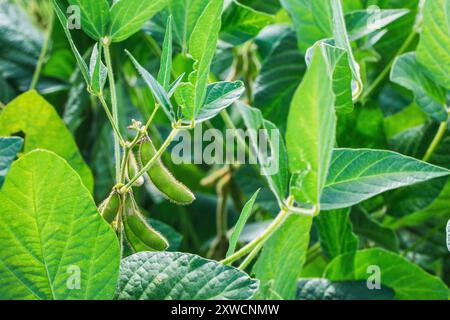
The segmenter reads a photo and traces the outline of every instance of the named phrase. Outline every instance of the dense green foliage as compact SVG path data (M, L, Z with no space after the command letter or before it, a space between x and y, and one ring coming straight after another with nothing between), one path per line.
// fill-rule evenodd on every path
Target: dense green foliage
M449 299L450 275L450 0L6 0L0 0L0 299ZM227 132L246 131L232 142L232 157L239 147L248 161L223 161L229 158ZM195 132L189 154L183 153L183 161L175 161L173 155L179 151L175 143ZM199 130L216 129L215 133L198 142L196 134ZM269 143L264 151L259 144L262 136ZM212 163L201 159L207 154L214 154Z

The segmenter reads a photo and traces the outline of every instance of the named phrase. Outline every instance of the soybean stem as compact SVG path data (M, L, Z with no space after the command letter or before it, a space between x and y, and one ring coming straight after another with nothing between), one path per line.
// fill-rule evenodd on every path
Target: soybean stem
M116 122L114 120L113 116L110 111L104 98L103 95L98 95L98 97L108 118L111 124L114 131L118 138L121 145L124 145L125 143L123 137L122 137L119 129Z
M103 44L104 48L104 52L108 74L110 89L112 109L112 120L118 128L119 124L118 113L118 108L116 90L111 58L109 44ZM114 152L116 175L116 180L120 183L120 144L119 137L116 132L114 136Z
M449 122L448 118L447 120L441 123L438 130L425 155L423 159L423 161L428 162L431 158L434 153L442 140L446 132Z
M50 42L54 24L54 11L50 10L49 22L47 28L47 32L45 40L43 44L37 64L33 76L30 86L30 90L34 90L36 87L38 83L44 62L44 61L46 57Z
M263 234L249 243L241 249L232 255L225 259L221 261L224 264L230 264L235 261L241 258L250 253L252 250L261 245L261 248L267 240L284 222L289 215L289 211L282 210L275 219L269 227L265 230Z
M377 88L386 77L389 73L394 63L396 57L397 57L404 53L415 39L417 32L416 28L413 29L413 30L400 48L391 60L379 75L363 94L360 99L363 100L363 101L369 97Z
M254 259L263 247L264 243L260 243L260 244L256 246L239 266L238 269L243 270L245 270L248 266Z
M121 188L121 193L123 193L127 192L138 179L146 173L161 156L163 154L175 137L179 130L178 128L174 128L160 148L150 161L129 181L125 186Z

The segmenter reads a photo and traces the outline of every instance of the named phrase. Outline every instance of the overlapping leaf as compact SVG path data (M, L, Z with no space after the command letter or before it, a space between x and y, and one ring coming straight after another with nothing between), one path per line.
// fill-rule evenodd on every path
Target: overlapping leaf
M92 191L93 187L93 180L92 173L82 157L72 136L52 106L35 91L28 91L9 103L0 115L0 136L8 136L19 132L23 132L25 136L24 152L28 152L35 149L46 149L54 152L68 161L69 164L77 171L86 187Z
M162 252L156 253L144 252L130 256L122 261L119 280L116 295L118 299L125 300L216 300L220 299L233 300L242 300L251 299L258 287L258 283L243 272L231 267L187 253L176 253Z
M114 295L119 265L119 245L113 229L101 218L89 192L83 185L78 175L64 159L49 151L32 151L14 163L0 193L0 201L2 208L0 218L0 244L2 248L0 252L0 299L111 299Z

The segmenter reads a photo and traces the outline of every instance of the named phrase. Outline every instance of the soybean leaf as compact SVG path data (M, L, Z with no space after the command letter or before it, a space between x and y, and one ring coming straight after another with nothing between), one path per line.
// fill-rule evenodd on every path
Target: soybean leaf
M0 194L2 209L0 228L1 232L0 243L2 247L0 254L0 298L5 299L113 299L120 261L119 245L113 229L101 218L89 192L83 185L77 173L70 167L66 161L52 152L40 150L26 154L13 164Z
M325 255L332 259L340 255L357 251L359 242L357 236L354 234L352 224L350 220L350 209L339 209L341 210L327 211L322 212L315 220L316 226L319 233L319 237L321 246Z
M331 75L326 57L320 45L313 53L310 66L292 101L288 122L286 137L290 171L296 173L308 169L308 173L304 179L302 193L294 195L297 201L314 205L319 205L320 196L325 183L328 169L331 159L335 137L336 125L336 118L334 108L334 98ZM303 139L298 139L300 134Z
M242 95L245 91L245 87L242 81L237 81L233 82L218 82L208 85L204 104L195 118L196 123L204 122L213 118L220 112L228 107L235 102L239 100Z
M441 122L446 120L448 116L445 108L446 100L446 94L445 90L437 85L425 75L417 62L415 53L408 53L396 58L391 73L391 81L403 86L414 92L417 105L421 107L423 111L430 115L434 120Z
M257 155L258 162L261 169L261 173L266 177L269 187L277 199L278 203L281 204L287 195L288 179L288 170L286 146L276 126L263 118L260 110L253 108L242 103L237 103L238 110L243 118L245 125L249 131L252 153ZM259 148L257 132L265 132L257 130L267 130L269 141L274 141L276 145L271 147L271 156L261 153ZM272 136L272 134L276 135L278 136Z
M146 21L148 20L164 7L166 2L165 0L119 0L114 3L110 11L110 19L109 34L113 42L120 42L125 40L141 29Z
M254 8L254 9L259 11L264 12L271 14L276 14L281 9L280 6L279 0L267 0L263 1L257 0L240 0L239 2L247 6Z
M414 212L402 218L395 221L391 226L397 228L411 226L416 226L422 224L427 221L431 219L446 218L450 218L450 215L448 209L450 202L450 181L447 182L439 194L434 201L424 208L420 210Z
M183 78L185 74L183 73L173 82L169 85L168 94L169 97L172 97L175 93L179 85L180 85Z
M362 208L357 207L352 209L350 216L351 221L353 225L353 230L358 234L374 242L384 248L391 251L398 252L399 250L399 240L394 230L390 228L383 225L376 220L375 220Z
M429 77L448 90L450 90L450 54L448 49L450 45L450 0L436 0L432 1L425 1L423 12L423 23L421 36L417 51L417 60Z
M345 18L341 0L331 0L331 7L333 26L332 25L333 34L336 46L343 49L347 52L349 65L352 75L353 79L352 92L353 99L355 100L359 97L363 90L363 84L360 71L360 67L354 56L348 35L348 33Z
M87 66L83 58L76 47L74 43L70 32L68 28L68 21L65 15L60 4L58 0L54 0L53 3L56 14L62 26L70 45L76 59L82 75L88 87L90 84L90 74Z
M447 287L440 279L429 274L413 263L398 255L381 249L368 249L366 250L358 251L355 258L355 266L354 275L335 272L335 267L339 262L339 260L346 259L346 255L337 258L329 264L325 272L324 276L331 281L356 280L367 280L370 275L369 267L376 266L379 268L381 284L393 289L395 293L395 299L440 299L447 300L449 292Z
M53 107L35 91L30 91L21 95L7 105L0 114L0 136L6 136L21 132L25 133L25 139L24 152L28 152L35 149L46 149L54 152L65 159L79 174L85 186L91 191L93 190L93 180L92 173L82 157L72 136L62 121Z
M253 269L257 279L261 280L261 287L269 286L274 293L284 299L292 299L295 297L296 283L305 262L309 241L309 236L312 223L312 217L306 216L291 214L284 223L269 239L264 246L262 252ZM269 296L264 298L271 298Z
M300 279L297 285L297 294L296 299L299 300L393 300L394 296L393 290L384 286L378 290L370 290L367 286L367 281L337 281L335 282L320 278L312 278L310 279Z
M166 91L169 90L169 86L171 78L172 66L172 55L173 51L172 44L172 35L173 31L172 22L172 16L169 16L166 26L166 31L164 39L162 52L161 57L161 63L160 68L157 79L158 81Z
M227 257L231 256L234 252L240 236L252 212L254 204L258 195L260 191L260 189L255 192L255 193L252 197L245 205L239 217L239 219L235 226L233 231L230 237L230 241L228 250L226 256Z
M9 1L0 1L0 43L2 44L0 50L0 73L4 79L9 81L2 81L2 90L6 90L7 86L17 87L21 90L27 90L31 82L33 76L33 72L37 64L44 41L44 33L37 27L33 23L25 11L16 3Z
M409 9L390 9L384 10L380 9L376 10L369 10L359 10L353 11L345 15L346 25L347 26L349 39L352 41L360 39L369 34L383 28L407 14L409 13Z
M295 29L297 33L298 41L298 45L302 53L305 54L308 48L310 47L319 40L328 38L332 36L331 30L323 30L316 21L318 20L315 15L317 13L329 13L329 4L322 0L317 1L303 0L281 0L280 2L290 15L292 17ZM313 10L312 5L319 7L323 7L319 10ZM324 21L331 21L331 19L324 18Z
M158 103L163 109L169 119L173 122L175 121L175 115L174 110L169 97L164 89L161 84L159 84L157 80L144 68L138 62L127 49L126 52L132 61L135 67L146 83L150 89L155 99Z
M4 179L9 170L11 164L15 159L17 154L21 149L23 145L23 139L19 137L0 137L0 189L3 184Z
M353 103L352 80L352 75L350 66L348 53L341 49L329 44L325 41L309 49L306 56L307 63L310 58L314 50L319 47L324 50L332 72L333 84L333 90L336 98L335 105L336 112L343 113L349 113L353 111L354 107Z
M163 252L156 253L142 252L126 258L122 260L117 288L116 297L121 300L137 299L142 300L212 300L223 299L242 300L251 299L258 287L258 282L250 278L247 274L232 267L226 266L215 261L205 259L192 254Z
M178 42L181 46L184 53L186 53L188 48L188 43L191 36L193 30L199 18L208 4L210 0L167 0L167 8L169 12L173 17L174 27L174 34Z
M260 72L256 78L254 86L254 105L262 111L264 117L271 120L282 132L286 132L286 124L288 117L290 103L295 92L302 79L306 68L305 60L300 53L298 49L295 33L289 28L276 26L269 26L257 40L260 47L262 47L264 39L260 38L272 36L277 40L273 41L267 41L270 49L270 53L263 63Z
M101 59L102 55L102 46L97 43L94 47L91 57L90 62L90 69L89 73L90 79L90 88L93 92L97 94L101 94L107 78L107 69L103 64Z
M211 63L215 53L218 40L218 36L221 25L221 15L223 7L223 0L211 0L199 18L191 35L189 42L189 51L195 62L194 67L194 71L190 74L189 79L190 83L194 86L194 101L193 110L189 110L186 114L184 108L183 111L184 115L191 120L194 120L195 116L200 110L203 105L205 99Z
M364 149L335 149L326 184L321 199L321 204L323 208L330 209L335 209L349 207L389 190L398 188L449 175L450 171L397 153L396 152Z
M110 11L109 4L107 0L68 0L69 4L78 6L80 10L81 26L84 32L96 41L100 41L103 37L107 35L107 28L110 21Z
M220 33L220 39L233 46L237 46L242 44L258 35L261 30L272 22L272 16L263 12L259 12L234 0L229 5L224 12L222 22L222 29Z

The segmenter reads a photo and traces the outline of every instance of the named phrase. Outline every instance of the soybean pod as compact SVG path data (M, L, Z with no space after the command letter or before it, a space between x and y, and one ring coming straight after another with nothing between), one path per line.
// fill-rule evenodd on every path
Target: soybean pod
M187 205L191 203L195 200L194 194L183 184L177 180L165 166L159 158L155 163L147 172L148 176L155 187L164 197L173 202L182 205ZM155 155L157 151L151 140L147 137L141 144L139 150L139 157L140 165L142 166L149 162Z
M127 168L128 176L129 178L133 178L139 171L139 168L138 163L135 156L133 152L130 152L129 158L127 164ZM145 181L143 176L142 176L138 178L134 184L134 186L139 187L141 187L144 183Z
M168 241L158 232L150 226L140 212L132 194L131 193L124 195L123 219L124 229L126 238L130 246L134 252L149 251L165 251L169 246Z
M114 221L120 210L121 202L119 194L118 194L114 189L108 197L108 198L103 201L99 207L99 211L101 215L104 219L106 221L110 224Z

